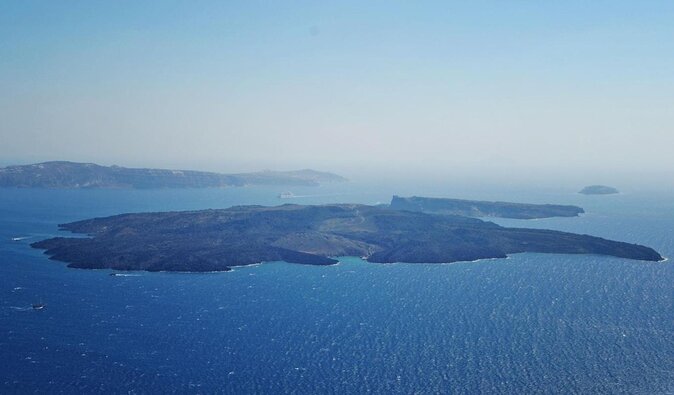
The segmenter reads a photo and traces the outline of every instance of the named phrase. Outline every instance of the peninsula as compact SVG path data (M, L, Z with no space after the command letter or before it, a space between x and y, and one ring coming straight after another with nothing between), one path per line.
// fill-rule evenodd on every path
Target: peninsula
M54 260L66 262L72 267L101 269L161 271L228 271L231 267L270 261L279 261L315 265L335 264L337 256L360 256L371 262L441 263L503 257L513 253L527 252L607 255L637 260L658 261L663 258L652 248L590 236L548 230L508 228L473 218L448 215L434 215L417 212L393 210L385 207L348 204L318 206L286 205L273 207L241 206L217 210L128 214L86 220L60 225L62 229L91 236L87 238L59 237L36 242L31 246L42 250Z
M393 196L390 205L392 209L438 214L444 214L474 217L497 217L519 219L531 219L555 217L575 217L584 212L582 208L576 206L566 205L538 204L530 204L503 202L495 202L440 198L416 197L405 197Z
M185 170L177 170L130 168L115 166L103 166L91 163L79 163L63 161L55 161L21 166L11 166L0 168L0 187L41 188L190 188L223 187L253 185L275 185L316 186L322 183L347 181L343 177L330 173L306 169L295 171L265 171L248 173L230 174Z
M609 186L601 185L590 185L592 186L587 186L582 189L578 192L581 194L590 195L597 195L618 194L619 192L617 189Z

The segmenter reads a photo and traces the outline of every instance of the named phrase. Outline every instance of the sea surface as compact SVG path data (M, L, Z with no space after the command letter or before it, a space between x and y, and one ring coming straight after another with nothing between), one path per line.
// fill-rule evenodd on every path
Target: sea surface
M59 234L57 223L127 212L221 208L243 204L355 202L374 204L388 201L393 193L532 202L579 204L588 212L579 218L495 221L508 226L549 228L591 234L651 246L666 256L674 257L674 194L634 192L611 196L583 196L564 190L460 190L444 186L399 188L341 184L315 188L292 188L298 198L279 200L280 187L186 190L70 190L0 189L0 393L307 393L458 393L674 393L674 265L605 257L518 253L510 258L451 264L372 264L353 257L343 257L337 266L321 267L276 262L239 268L227 273L189 274L131 272L122 277L109 276L110 271L71 269L30 248L29 243ZM44 310L32 310L32 303L46 303Z

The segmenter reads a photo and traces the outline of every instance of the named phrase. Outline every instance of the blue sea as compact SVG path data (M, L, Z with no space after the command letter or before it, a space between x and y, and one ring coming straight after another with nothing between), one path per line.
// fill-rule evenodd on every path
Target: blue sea
M371 204L388 201L392 193L582 205L588 213L580 217L529 221L497 220L500 225L549 228L589 234L648 245L666 256L674 257L674 194L637 192L608 196L583 196L565 190L458 190L450 187L400 188L344 184L313 188L293 188L298 198L280 201L277 197L282 188L270 187L188 190L56 190L0 189L0 393L296 393L300 394L397 393L674 393L674 265L596 256L517 254L505 259L449 264L374 264L346 256L336 266L320 267L275 262L240 268L228 273L192 274L130 272L125 277L111 277L106 270L71 269L28 247L31 242L61 234L56 224L87 218L129 212L222 208L242 204L358 202ZM31 303L46 303L44 310L32 310Z

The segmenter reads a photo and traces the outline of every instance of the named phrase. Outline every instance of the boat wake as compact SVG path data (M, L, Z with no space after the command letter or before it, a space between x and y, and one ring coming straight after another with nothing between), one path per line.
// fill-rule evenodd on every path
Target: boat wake
M29 239L32 237L30 236L21 236L19 237L13 237L12 236L11 241L20 241L24 240Z
M298 195L296 195L290 192L285 192L278 195L279 199L283 199L306 198L316 198L345 196L354 195L362 195L358 193L343 193L321 194Z
M10 306L10 309L17 311L30 311L34 310L32 306L24 306L26 307L18 306Z

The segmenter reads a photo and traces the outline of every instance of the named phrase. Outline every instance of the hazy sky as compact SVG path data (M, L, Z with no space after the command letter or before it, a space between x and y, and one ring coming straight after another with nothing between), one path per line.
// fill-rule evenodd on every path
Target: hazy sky
M437 1L270 2L176 1L0 1L0 159L7 163L61 159L127 165L236 171L266 168L301 168L439 172L537 172L615 175L629 172L671 173L674 164L674 1Z

